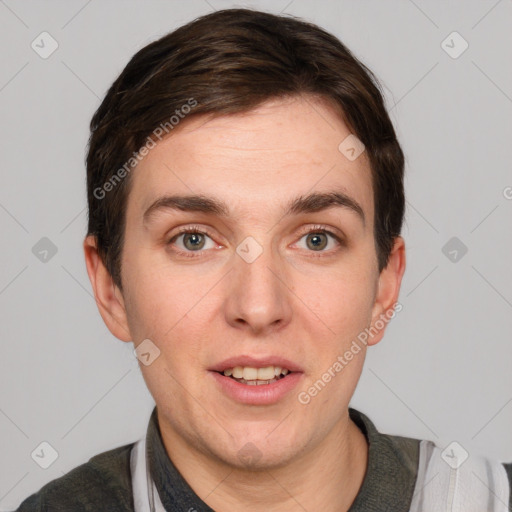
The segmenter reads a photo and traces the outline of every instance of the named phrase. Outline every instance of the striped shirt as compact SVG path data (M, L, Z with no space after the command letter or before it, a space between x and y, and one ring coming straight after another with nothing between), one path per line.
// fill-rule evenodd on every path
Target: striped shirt
M364 434L368 442L368 467L361 487L348 512L400 512L421 511L430 512L427 503L442 492L449 493L455 501L456 484L466 493L486 492L486 511L512 510L512 463L503 464L493 461L494 479L484 464L492 485L485 486L476 479L467 492L462 479L458 485L456 478L458 473L444 461L440 469L447 472L442 478L438 466L432 465L433 455L441 450L430 441L380 433L368 417L355 409L349 408L350 417ZM99 454L61 477L51 481L22 502L16 512L51 512L56 511L79 512L107 511L112 512L135 512L132 479L134 442ZM156 405L150 417L144 442L147 452L148 471L157 491L157 499L163 510L177 512L209 512L213 511L193 490L180 474L168 455L164 446L157 418ZM469 510L460 505L451 506L450 510ZM493 485L501 485L500 490L493 489ZM509 497L504 504L503 496Z

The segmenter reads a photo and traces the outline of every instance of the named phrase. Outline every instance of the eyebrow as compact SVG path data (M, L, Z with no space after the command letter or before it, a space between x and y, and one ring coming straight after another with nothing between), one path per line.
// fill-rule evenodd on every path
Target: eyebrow
M223 218L229 218L229 207L225 202L216 198L203 195L167 195L158 198L146 209L143 215L143 222L147 223L157 211L170 209L191 212L199 212L211 215L216 215ZM331 191L329 192L316 192L306 195L302 195L291 200L285 207L285 212L283 216L295 215L318 212L334 207L340 207L356 213L365 226L365 215L363 209L357 201L343 192L337 191Z

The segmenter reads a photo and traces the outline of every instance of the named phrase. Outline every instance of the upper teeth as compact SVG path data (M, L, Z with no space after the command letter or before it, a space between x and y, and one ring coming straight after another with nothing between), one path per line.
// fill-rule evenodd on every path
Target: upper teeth
M262 368L246 367L237 366L237 367L227 369L222 373L226 376L232 376L236 378L242 378L246 380L270 380L282 374L286 376L289 371L288 369L275 366L270 366Z

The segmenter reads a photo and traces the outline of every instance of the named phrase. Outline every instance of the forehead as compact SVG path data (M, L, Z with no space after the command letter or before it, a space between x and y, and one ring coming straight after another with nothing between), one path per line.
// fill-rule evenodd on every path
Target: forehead
M310 97L300 97L283 100L272 100L249 112L223 116L199 116L183 121L169 136L156 144L138 165L133 174L127 212L139 216L157 199L167 194L215 196L225 202L237 217L260 216L280 205L287 204L286 198L302 196L315 192L340 191L360 203L368 222L373 220L373 195L370 167L365 151L356 160L349 160L339 149L340 144L351 132L336 112L324 103Z

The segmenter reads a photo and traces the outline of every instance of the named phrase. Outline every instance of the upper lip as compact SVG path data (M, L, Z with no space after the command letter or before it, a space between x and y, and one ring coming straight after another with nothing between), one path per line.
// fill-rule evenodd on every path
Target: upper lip
M233 368L237 366L244 367L264 368L270 366L276 366L287 369L291 372L303 372L302 368L295 363L285 358L277 356L255 357L247 355L242 355L240 356L235 356L224 360L216 364L208 369L212 371L223 372L224 370Z

